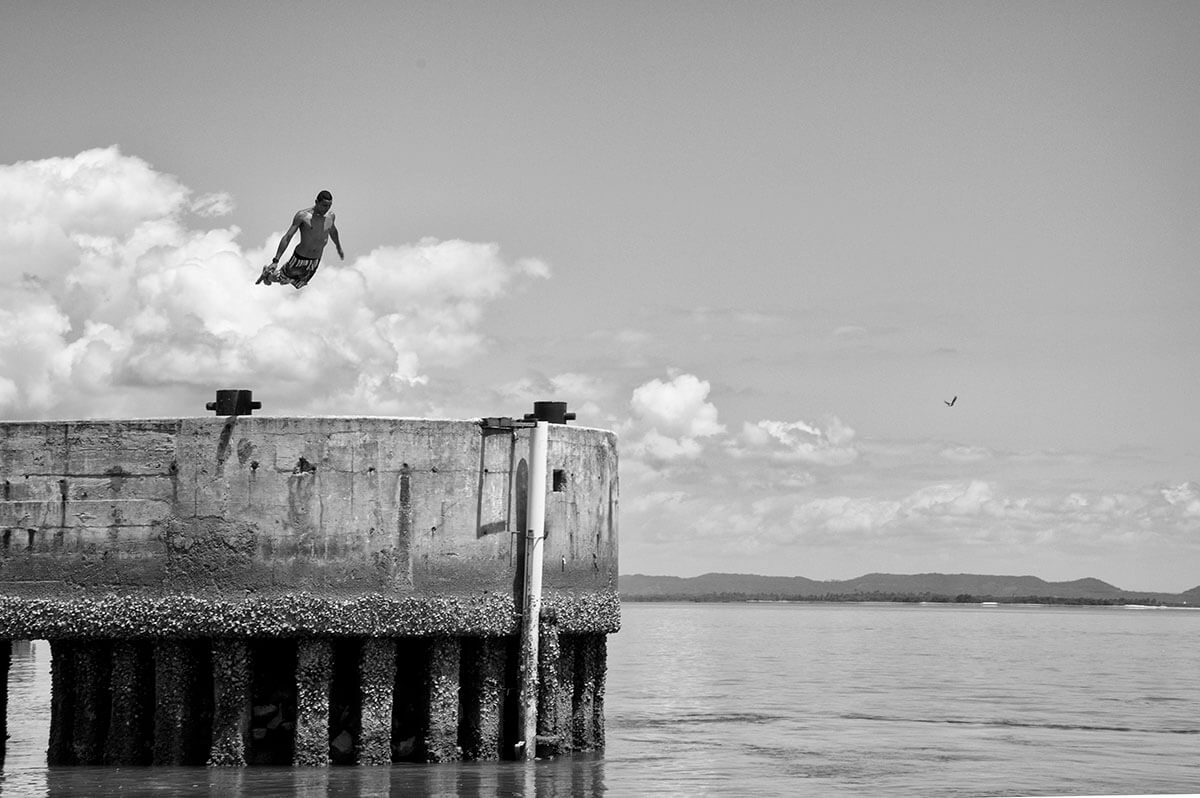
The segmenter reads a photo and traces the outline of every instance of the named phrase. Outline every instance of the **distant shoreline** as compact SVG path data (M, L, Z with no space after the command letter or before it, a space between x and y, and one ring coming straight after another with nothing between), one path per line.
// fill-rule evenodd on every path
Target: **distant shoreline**
M1026 606L1106 607L1138 609L1200 609L1200 605L1183 602L1141 601L1124 601L1117 599L1068 599L1053 597L951 597L943 596L925 597L911 596L884 598L847 595L827 598L806 596L777 598L748 595L692 595L682 596L660 595L651 596L639 595L625 595L619 593L619 601L635 603L796 603L819 604L898 604L977 606L981 605Z
M694 577L682 577L638 574L620 575L617 591L623 601L760 602L867 602L957 604L1028 604L1066 606L1200 607L1200 586L1182 593L1125 590L1095 578L1086 578L1065 582L1048 582L1037 577L971 574L894 574L874 573L843 581L819 581L801 577L781 577L750 574L710 573Z

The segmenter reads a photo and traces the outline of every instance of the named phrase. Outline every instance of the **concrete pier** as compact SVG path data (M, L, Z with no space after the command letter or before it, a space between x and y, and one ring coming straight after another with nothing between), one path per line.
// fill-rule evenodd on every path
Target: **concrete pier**
M528 486L529 430L502 420L446 421L376 418L234 418L0 423L0 640L48 639L52 650L52 692L48 762L53 765L328 765L499 758L512 753L525 496L539 488L547 494L540 641L538 751L544 755L603 747L603 693L607 635L618 631L616 436L601 430L551 424L545 486Z

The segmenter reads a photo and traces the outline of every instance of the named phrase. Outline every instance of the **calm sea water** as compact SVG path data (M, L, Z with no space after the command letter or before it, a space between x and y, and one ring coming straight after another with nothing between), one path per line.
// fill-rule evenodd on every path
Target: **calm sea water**
M606 698L608 746L603 755L570 757L548 762L316 769L253 768L244 770L46 768L49 647L44 642L14 654L10 686L8 760L0 787L4 795L39 796L417 796L738 796L949 796L1177 794L1200 793L1200 611L1100 608L791 604L626 604L622 632L609 638L609 672Z

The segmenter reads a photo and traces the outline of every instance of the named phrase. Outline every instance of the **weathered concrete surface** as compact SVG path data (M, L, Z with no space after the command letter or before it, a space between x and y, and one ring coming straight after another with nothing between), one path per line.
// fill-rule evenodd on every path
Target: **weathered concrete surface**
M489 430L472 421L347 418L232 417L160 420L0 423L0 634L12 637L198 637L310 634L409 635L505 635L517 628L514 589L519 573L519 531L523 525L529 430ZM564 632L611 632L617 630L617 468L615 435L599 430L552 424L549 449L544 604L554 609Z

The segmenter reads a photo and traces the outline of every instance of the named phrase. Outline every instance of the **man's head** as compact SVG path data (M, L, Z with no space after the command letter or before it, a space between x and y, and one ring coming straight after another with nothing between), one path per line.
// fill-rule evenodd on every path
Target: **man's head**
M314 208L315 212L322 215L328 211L332 204L333 196L328 190L321 190L316 197Z

